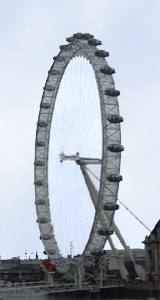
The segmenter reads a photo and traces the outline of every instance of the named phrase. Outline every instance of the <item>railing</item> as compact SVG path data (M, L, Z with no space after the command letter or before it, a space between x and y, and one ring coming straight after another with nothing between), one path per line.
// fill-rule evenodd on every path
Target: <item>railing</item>
M77 283L64 283L51 285L46 282L48 281L27 282L18 283L14 283L0 284L0 298L2 295L2 297L6 295L23 295L23 294L27 295L31 295L36 294L36 295L61 293L66 292L70 292L83 290L90 291L99 291L99 289L104 288L109 288L117 286L123 286L122 282L118 282L117 280L113 279L108 279L104 281L102 286L96 285L92 285L91 286L89 282L82 282L81 284Z
M30 286L37 285L35 286L40 285L46 285L48 283L45 279L44 281L40 281L28 282L22 282L24 281L20 282L11 283L13 282L6 282L5 284L5 282L0 284L0 290L3 288L19 287L27 286Z
M79 290L87 290L91 289L88 282L79 284L72 283L66 284L62 284L52 285L46 284L46 280L45 282L37 282L31 283L33 282L27 283L25 283L25 285L18 283L14 284L10 284L10 286L2 285L1 283L0 288L0 296L7 295L20 295L25 294L29 295L36 294L36 295L40 294L42 295L43 294L67 292Z

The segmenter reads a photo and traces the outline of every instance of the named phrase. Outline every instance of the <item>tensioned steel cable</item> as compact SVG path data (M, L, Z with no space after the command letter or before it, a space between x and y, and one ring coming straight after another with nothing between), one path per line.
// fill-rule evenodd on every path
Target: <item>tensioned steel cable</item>
M130 214L137 220L150 232L152 231L137 217L123 202L118 199L118 200L127 211L129 211ZM95 178L96 179L100 182L100 180L87 166L86 168ZM105 184L104 186L106 187Z

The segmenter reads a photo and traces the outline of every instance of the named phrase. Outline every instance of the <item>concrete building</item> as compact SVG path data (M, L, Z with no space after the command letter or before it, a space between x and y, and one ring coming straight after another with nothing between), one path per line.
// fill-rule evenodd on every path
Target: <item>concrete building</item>
M148 281L160 283L160 220L159 220L152 231L149 236L146 236L144 241L146 253L146 278Z
M31 281L44 280L44 273L42 269L42 265L41 260L37 259L28 259L22 260L18 257L13 257L12 259L2 260L0 260L0 282L6 282L10 281L12 282Z
M118 271L120 266L119 265L120 262L122 267L124 263L124 265L127 270L129 274L129 278L127 279L133 279L138 277L138 275L136 274L134 266L132 261L131 260L131 259L126 251L126 250L121 249L123 250L117 250L118 258L114 256L111 250L108 250L107 253L107 257L109 258L108 271L110 274L113 270L113 274L117 269L117 273ZM137 264L142 266L142 267L145 271L145 267L146 255L145 249L131 249L133 256Z

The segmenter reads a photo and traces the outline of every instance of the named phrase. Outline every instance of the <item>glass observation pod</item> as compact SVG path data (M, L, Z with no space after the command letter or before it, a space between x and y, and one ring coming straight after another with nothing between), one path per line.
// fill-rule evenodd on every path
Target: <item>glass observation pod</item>
M45 205L46 204L45 200L41 199L38 200L34 203L37 205Z
M118 209L119 209L119 205L115 203L108 203L110 202L106 203L103 205L103 209L105 210L114 211Z
M55 89L53 86L47 85L43 88L45 91L54 91Z
M105 68L101 68L100 71L101 73L111 75L115 73L115 69L114 69L110 67L103 67Z
M40 107L44 109L49 109L51 106L51 104L49 103L41 103Z
M62 50L66 51L70 51L72 48L72 46L70 45L60 45L59 49L60 48Z
M38 219L37 222L37 223L42 224L48 223L48 219L44 218L46 217L42 217Z
M41 238L39 239L44 240L50 240L51 238L51 236L47 234L39 237Z
M111 182L119 182L123 180L121 179L123 179L121 175L114 174L111 174L107 175L107 180Z
M115 89L110 89L112 88L105 90L105 95L109 96L116 97L120 95L120 91Z
M45 147L45 145L46 145L44 141L37 141L36 144L36 146L41 147Z
M109 116L108 114L107 120L111 123L119 123L123 122L123 117L122 117L118 115L110 114Z
M45 162L43 161L35 161L34 165L35 163L35 166L41 166L39 167L45 166Z
M106 250L100 249L94 249L91 251L91 255L96 256L101 256L106 254Z
M39 121L38 126L42 128L48 127L48 122L43 121Z
M58 70L54 69L56 70L51 70L47 73L50 75L61 75L62 74L60 70L56 69ZM49 87L49 86L48 85L48 87ZM45 87L45 89L46 89L46 88Z
M73 42L74 40L74 38L73 37L70 37L66 38L66 41L69 42Z
M37 186L44 186L44 180L37 180L34 184Z
M108 52L104 50L99 50L95 52L95 55L98 57L108 57L109 56L109 52Z
M61 56L57 55L58 56L54 56L53 59L55 61L61 62L65 62L66 61L66 57L64 56L65 57ZM48 73L50 72L49 70Z
M110 144L112 145L108 145L107 149L111 152L120 152L124 151L124 147L122 145L118 144Z
M73 34L73 38L78 39L83 39L87 40L91 38L94 38L94 36L88 33L83 34L81 33L75 33L77 34Z
M94 38L90 39L89 38L88 43L93 46L97 46L102 44L100 40L94 39L92 39Z
M99 235L106 236L114 234L113 233L113 229L111 228L101 228L100 229L99 228L97 232Z

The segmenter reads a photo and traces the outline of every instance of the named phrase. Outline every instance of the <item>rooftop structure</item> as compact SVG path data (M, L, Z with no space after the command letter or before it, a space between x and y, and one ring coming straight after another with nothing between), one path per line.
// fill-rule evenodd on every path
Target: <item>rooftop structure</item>
M147 280L154 282L159 282L160 284L160 220L159 220L152 231L151 232L149 236L146 236L144 241L146 253L146 276Z

